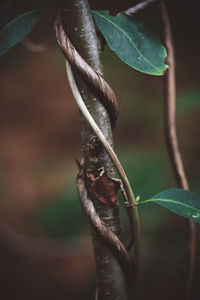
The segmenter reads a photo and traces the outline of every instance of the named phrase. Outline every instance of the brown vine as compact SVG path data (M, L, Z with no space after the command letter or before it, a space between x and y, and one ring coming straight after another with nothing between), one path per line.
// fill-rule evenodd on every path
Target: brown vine
M55 23L55 28L57 40L65 57L69 62L71 66L75 68L93 89L96 94L97 92L102 103L108 111L111 122L112 128L114 128L116 121L118 117L118 102L114 92L108 84L101 75L90 66L87 63L80 55L72 44L70 40L66 34L62 25L62 19L60 14L58 11L57 17Z
M165 122L165 137L166 141L167 149L176 181L178 187L188 190L189 186L185 172L177 138L175 109L176 105L176 95L175 72L175 61L173 44L171 32L171 28L166 6L164 1L160 2L161 11L161 15L164 29L164 33L165 45L167 49L168 56L167 61L169 68L166 73L163 80L164 88ZM187 260L186 273L185 296L184 294L185 299L190 299L191 293L191 289L193 277L195 262L195 226L193 221L189 219L185 219L187 238Z
M124 272L126 279L127 277L127 282L129 282L129 280L131 272L131 264L129 255L125 247L121 241L119 239L108 227L100 218L97 212L96 211L92 201L89 197L89 194L85 185L85 173L84 166L77 162L79 169L79 171L77 175L77 184L79 197L83 210L89 221L93 227L97 232L99 235L108 246L111 251L112 251L116 258L119 262Z

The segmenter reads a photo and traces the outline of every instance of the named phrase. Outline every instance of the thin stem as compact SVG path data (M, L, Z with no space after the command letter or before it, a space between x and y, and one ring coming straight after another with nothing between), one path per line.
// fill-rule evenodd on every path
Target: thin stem
M173 45L171 32L171 28L166 6L163 0L160 5L161 5L161 15L164 28L165 44L167 49L168 57L168 62L169 68L166 73L164 77L164 92L165 114L165 135L167 148L175 178L176 178L177 186L184 189L189 189L188 183L185 172L177 138L176 123L176 113L175 109L176 103L176 94L175 71L175 62ZM195 258L195 226L193 220L185 219L187 235L188 244L187 255L188 259L187 266L186 278L185 293L185 299L190 299L192 281L193 277Z
M123 12L126 13L128 15L133 16L131 15L135 14L144 9L152 4L157 1L157 2L161 0L147 0L143 1L130 8Z
M20 42L26 49L31 51L33 52L40 53L44 52L48 50L48 46L47 43L42 43L38 44L34 42L33 42L27 38L24 39Z

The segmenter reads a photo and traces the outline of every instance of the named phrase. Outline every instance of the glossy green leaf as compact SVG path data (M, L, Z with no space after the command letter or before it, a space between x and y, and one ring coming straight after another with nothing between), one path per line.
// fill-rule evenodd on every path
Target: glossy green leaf
M137 70L148 74L157 75L162 75L168 66L164 62L166 55L166 51L164 47L158 39L147 29L145 25L137 22L130 17L122 13L115 17L109 15L108 11L92 11L94 17L97 25L107 42L111 49L127 64Z
M2 16L3 13L1 11L0 41L0 55L4 54L6 52L13 46L22 40L27 35L28 35L35 25L39 20L41 16L44 12L47 7L48 6L42 6L44 7L32 8L25 9L23 8L21 9L15 14L9 10L4 13L7 14L11 13L11 16L8 15Z
M137 205L147 204L148 203L153 202L159 204L177 214L187 218L191 219L200 224L200 194L181 189L173 188L166 190L154 196L150 199L142 201L142 200L138 201Z

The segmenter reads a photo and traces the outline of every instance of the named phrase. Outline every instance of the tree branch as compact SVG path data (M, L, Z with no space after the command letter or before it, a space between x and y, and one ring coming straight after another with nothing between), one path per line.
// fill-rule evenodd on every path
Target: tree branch
M61 14L66 33L77 50L86 62L98 73L102 75L102 69L100 57L100 45L96 35L94 26L88 5L87 0L68 0L61 9ZM98 288L97 299L105 300L110 299L116 299L127 300L127 282L123 271L119 262L98 234L98 230L91 227L97 268L97 282ZM84 168L85 174L91 174L92 178L100 178L95 175L101 169L105 170L108 179L114 177L114 167L107 153L85 118L81 112L81 123L82 149L84 161ZM90 85L83 78L79 72L74 69L75 78L78 88L87 108L90 112L94 120L107 140L111 148L113 144L111 126L109 116L105 108L100 102L98 97ZM121 234L119 216L118 205L105 205L97 198L92 190L92 185L89 176L84 176L84 184L89 196L84 198L90 208L92 202L94 209L98 212L97 221L99 216L102 223L120 239ZM108 190L108 185L102 182L101 191ZM79 192L81 185L79 181ZM89 220L92 224L92 219Z
M139 3L132 7L131 7L125 11L123 12L126 13L128 15L132 16L133 15L143 10L152 4L156 2L161 1L162 0L147 0L143 1Z
M48 50L48 46L47 43L42 43L38 44L34 42L33 42L27 38L24 39L20 42L22 46L23 45L27 50L37 53L41 53L44 52Z

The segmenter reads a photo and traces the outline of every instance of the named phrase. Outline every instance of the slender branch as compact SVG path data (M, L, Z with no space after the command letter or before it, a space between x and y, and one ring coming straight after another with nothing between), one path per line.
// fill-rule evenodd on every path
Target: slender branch
M126 14L131 16L141 11L155 2L161 1L159 0L146 0L137 4L133 7L130 8L123 12Z
M167 49L168 56L167 57L167 62L170 68L166 72L164 79L164 89L165 111L165 135L169 153L173 169L174 174L176 178L177 184L180 187L184 189L188 189L188 184L184 169L184 168L180 152L177 138L176 123L176 94L175 71L175 62L173 45L171 33L170 23L166 9L165 2L161 1L162 16L164 27L165 45Z
M188 183L184 169L183 163L181 155L179 148L176 129L176 115L175 111L176 101L176 95L175 72L175 62L173 45L171 32L171 28L166 6L163 0L160 5L161 7L161 12L162 20L164 28L165 44L167 49L168 57L168 61L169 68L166 73L164 77L164 92L165 114L165 136L166 140L167 148L175 178L176 178L177 186L184 189L189 189ZM187 247L187 265L186 276L185 295L185 299L190 299L192 281L193 277L195 260L195 226L193 220L185 219L187 235L188 246Z
M40 53L44 52L48 50L48 45L45 43L40 43L40 44L33 42L27 38L24 39L20 42L26 49L31 51L33 52Z

